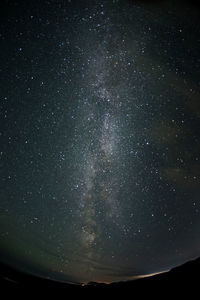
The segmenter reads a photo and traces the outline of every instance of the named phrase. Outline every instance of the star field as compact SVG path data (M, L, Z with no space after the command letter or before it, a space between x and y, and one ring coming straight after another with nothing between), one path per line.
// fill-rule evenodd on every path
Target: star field
M27 272L56 280L77 283L86 283L90 281L109 282L132 279L154 273L166 271L188 260L199 256L200 184L200 113L199 98L200 40L198 20L200 13L186 2L160 1L148 4L142 1L97 1L35 1L29 5L22 1L10 1L3 11L0 24L1 56L0 74L1 78L0 96L1 100L0 153L1 160L0 231L0 260ZM188 24L187 15L194 21Z

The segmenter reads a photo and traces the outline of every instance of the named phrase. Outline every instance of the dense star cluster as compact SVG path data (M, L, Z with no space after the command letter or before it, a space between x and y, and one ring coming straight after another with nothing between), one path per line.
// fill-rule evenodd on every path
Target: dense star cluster
M167 270L199 255L200 237L200 138L199 134L200 122L199 88L200 68L200 35L199 14L195 7L186 2L174 1L161 1L153 2L112 0L58 1L51 0L26 2L27 1L10 1L1 9L0 34L1 45L0 49L1 61L0 69L1 83L0 95L1 101L0 151L1 163L0 183L1 187L0 204L0 256L2 261L30 273L56 280L77 283L86 283L90 281L105 282L127 280ZM193 22L188 24L188 14Z

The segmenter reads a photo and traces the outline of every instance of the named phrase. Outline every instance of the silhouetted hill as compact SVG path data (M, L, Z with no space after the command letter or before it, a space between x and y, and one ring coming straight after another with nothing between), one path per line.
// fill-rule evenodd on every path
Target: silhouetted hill
M44 290L46 295L51 295L55 292L62 291L66 292L66 298L69 292L85 294L83 293L92 293L98 295L102 293L117 295L122 292L122 294L127 292L134 293L139 292L140 294L147 295L159 290L163 292L163 295L170 294L175 290L182 293L189 292L193 293L198 290L200 282L199 272L200 268L200 258L186 263L185 264L175 268L168 272L141 279L139 279L132 281L108 284L91 282L83 286L79 285L75 285L57 282L25 274L4 265L0 263L0 288L7 291L16 289L21 290L26 290L35 292L38 291L38 296Z

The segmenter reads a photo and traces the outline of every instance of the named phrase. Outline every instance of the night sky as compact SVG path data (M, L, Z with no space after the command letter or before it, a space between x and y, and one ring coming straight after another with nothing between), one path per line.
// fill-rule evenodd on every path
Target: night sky
M188 1L141 1L97 0L37 1L4 1L0 14L0 218L0 260L23 271L55 280L76 283L122 281L168 270L200 255L200 37L199 10Z

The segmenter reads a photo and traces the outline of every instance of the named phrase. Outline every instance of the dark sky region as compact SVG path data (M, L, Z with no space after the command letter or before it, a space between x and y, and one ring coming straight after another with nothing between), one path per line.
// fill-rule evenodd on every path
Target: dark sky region
M75 283L100 282L114 282L165 271L200 255L200 96L200 37L199 10L189 1L126 1L122 0L20 1L1 1L0 34L0 198L0 258L2 262L29 273L55 280Z

